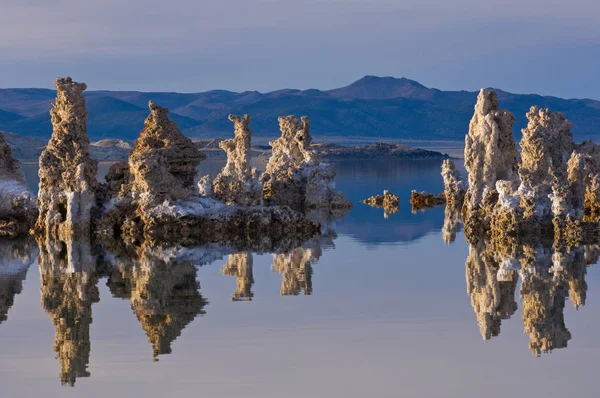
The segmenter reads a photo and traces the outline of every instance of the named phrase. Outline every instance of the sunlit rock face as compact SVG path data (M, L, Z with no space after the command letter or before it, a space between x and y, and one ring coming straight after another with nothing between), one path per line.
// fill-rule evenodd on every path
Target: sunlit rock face
M442 164L441 173L444 184L444 196L447 206L461 208L467 188L467 184L460 175L453 161L449 159L445 159Z
M497 95L494 91L482 89L479 94L475 108L474 114L469 126L469 131L465 140L465 166L468 172L468 180L469 184L463 207L463 217L466 231L477 230L478 225L486 225L489 221L489 217L497 200L496 181L503 180L514 182L518 181L518 154L512 133L512 129L515 119L511 113L500 109L498 104Z
M62 384L73 386L78 377L89 377L90 373L87 369L89 361L91 348L90 335L90 326L92 322L92 304L99 301L98 280L98 274L96 270L96 257L92 255L90 246L85 243L73 242L64 243L45 239L37 239L40 246L40 254L38 258L41 281L41 305L51 318L55 331L54 350L60 363L60 379Z
M0 130L0 236L15 236L21 234L26 233L36 220L37 216L37 211L35 201L35 195L28 189L18 161L13 158L11 148L5 141L3 132Z
M202 153L197 150L192 141L180 132L176 123L168 118L168 109L158 106L152 100L149 104L150 113L129 157L129 165L130 181L129 188L134 199L144 208L160 203L166 200L172 201L189 199L196 192L194 182L197 167L204 157Z
M312 138L310 134L310 121L305 115L300 120L294 116L279 117L280 129L282 133L282 137L270 142L272 149L272 155L266 167L265 173L260 178L263 185L264 200L268 203L274 205L285 205L297 210L303 210L313 208L348 208L352 206L343 195L335 190L335 174L332 165L320 162L315 152L310 149Z
M220 270L223 275L235 276L236 280L236 290L232 296L232 301L252 301L254 294L251 289L254 283L253 272L253 256L251 252L244 252L240 253L232 254L229 255L227 264Z
M258 175L257 170L249 165L251 145L251 138L252 132L249 126L250 122L250 117L246 115L242 117L240 116L229 115L229 120L234 123L234 138L221 141L218 146L227 153L227 162L220 174L215 179L212 184L212 192L214 197L222 201L227 204L250 205L259 205L262 201L262 186L258 179ZM205 191L204 196L208 196Z
M22 292L23 284L30 266L35 260L37 256L37 246L35 242L31 237L19 239L4 239L0 240L0 324L7 320L8 311L13 306L15 297Z
M171 353L171 345L181 334L183 330L196 316L205 314L204 308L209 302L200 295L200 286L196 279L197 275L196 264L185 256L185 252L177 249L161 251L144 248L140 248L134 253L130 253L131 257L115 257L110 260L110 268L108 285L113 295L117 297L130 300L131 306L147 336L149 342L152 346L153 360L157 360L158 356Z
M87 86L83 83L78 83L67 77L57 79L54 83L57 89L57 97L50 112L53 129L51 138L39 161L39 190L37 203L39 214L35 228L37 232L49 236L65 239L82 234L89 234L93 207L95 206L98 184L96 180L97 162L90 159L90 143L86 132L87 112L83 92Z
M387 218L391 215L399 211L399 197L396 195L384 189L383 195L375 195L361 201L363 203L373 207L384 208L384 218Z
M520 143L521 149L521 161L519 172L521 183L519 190L524 220L534 220L543 225L551 223L554 217L563 218L568 215L579 216L583 209L583 198L573 198L568 177L568 162L575 147L571 130L572 125L566 119L562 113L554 112L533 106L527 114L528 124L523 131L523 136ZM571 162L573 167L578 167L579 160L575 159ZM575 209L574 204L580 207Z

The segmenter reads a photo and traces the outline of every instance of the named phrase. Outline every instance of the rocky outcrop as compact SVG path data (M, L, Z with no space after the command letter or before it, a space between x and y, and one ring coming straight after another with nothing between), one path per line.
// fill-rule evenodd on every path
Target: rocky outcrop
M445 204L446 202L444 193L436 194L428 193L423 191L419 191L413 190L411 193L410 204L411 202L412 211L415 212L422 209L426 209Z
M312 138L310 134L310 124L308 118L304 116L299 120L294 116L279 117L280 129L282 133L282 137L270 142L272 149L272 155L266 167L265 173L260 178L263 185L264 200L269 204L289 206L297 210L303 210L313 208L348 208L352 206L342 194L335 191L335 174L332 165L320 162L315 152L310 149Z
M229 120L234 123L234 138L221 141L218 146L225 151L227 155L227 163L221 172L215 179L212 184L213 196L227 204L250 205L259 205L262 201L262 186L259 181L257 170L249 166L251 143L251 138L252 132L249 126L250 118L247 114L244 117L229 115Z
M444 194L445 202L448 206L458 208L462 207L465 194L467 190L467 183L461 177L453 161L449 159L445 159L442 164L441 174L444 182Z
M167 116L167 110L150 103L150 114L129 158L128 166L122 163L113 165L106 178L103 214L97 225L98 234L105 237L123 239L130 243L147 241L153 243L203 244L216 241L237 246L252 246L260 243L266 247L302 242L318 233L320 226L307 220L302 214L285 207L276 207L227 205L211 197L201 197L194 186L196 169L202 157L191 141L184 136ZM241 163L245 155L233 156L230 171L240 166L234 177L242 177L248 171ZM240 150L245 149L245 139L250 137L244 132L239 132L239 139L234 139ZM243 121L239 120L239 129L243 128Z
M518 178L518 155L511 128L516 120L511 113L500 109L497 99L497 95L494 91L482 89L479 94L473 115L465 141L465 167L469 174L468 178L469 186L465 196L463 208L463 217L466 231L477 231L481 226L486 227L489 223L490 217L497 200L496 182L502 180L516 182Z
M26 233L33 224L37 217L37 213L34 194L28 189L18 161L13 158L11 149L4 139L4 133L0 130L0 236L14 236Z
M35 232L56 238L69 239L80 234L89 235L93 208L96 204L96 192L98 185L96 178L97 162L90 160L90 143L86 132L87 112L83 92L86 88L85 83L78 83L69 78L59 78L54 83L57 89L57 97L50 112L53 129L51 138L39 161L39 190L37 203L39 214L35 227Z
M520 143L522 160L519 169L519 174L521 182L519 189L524 222L534 221L542 225L549 225L554 217L564 217L573 211L578 212L573 206L568 178L568 167L567 163L574 149L573 137L570 130L572 126L566 119L563 114L536 107L532 107L527 115L528 125L523 131L523 136ZM583 205L583 198L581 198L581 208Z
M383 195L375 195L366 199L365 199L360 202L369 205L373 207L384 208L384 217L387 218L391 215L399 211L399 197L396 195L384 189Z
M128 160L130 177L129 188L133 198L138 204L141 210L145 210L163 201L185 200L196 194L194 183L196 172L196 168L204 157L194 146L191 140L183 135L179 130L176 123L168 118L168 109L161 107L150 101L149 106L150 114L144 123L144 127L135 143Z

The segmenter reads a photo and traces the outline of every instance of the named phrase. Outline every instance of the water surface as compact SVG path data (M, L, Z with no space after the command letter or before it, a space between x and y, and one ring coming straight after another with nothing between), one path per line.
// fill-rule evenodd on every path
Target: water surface
M40 255L36 243L2 242L0 254L0 381L3 397L118 397L122 396L277 397L504 397L508 395L537 397L596 396L594 373L599 347L596 339L600 306L600 283L596 266L582 267L583 260L594 259L593 248L579 249L563 272L545 270L540 280L498 282L495 270L486 268L493 256L484 254L485 248L469 247L460 231L452 245L443 242L444 207L413 213L408 202L411 189L441 192L440 161L339 161L337 185L356 206L333 226L336 232L287 254L239 253L202 264L184 260L162 262L149 257L132 264L125 258L80 261L70 272L61 272ZM401 210L385 219L383 211L357 202L387 189L401 196ZM216 174L223 164L213 160L202 163L200 174ZM542 317L523 316L523 301L536 304ZM24 165L29 184L37 185L35 165ZM547 352L535 349L540 341L551 344ZM109 165L103 164L99 174L105 173Z

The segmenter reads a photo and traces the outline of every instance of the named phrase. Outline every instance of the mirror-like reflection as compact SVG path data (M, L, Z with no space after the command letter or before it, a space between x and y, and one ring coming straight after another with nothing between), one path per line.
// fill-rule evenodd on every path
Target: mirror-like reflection
M491 244L481 241L476 244L471 244L466 264L467 292L470 296L482 337L486 340L499 335L501 321L510 318L517 309L515 295L519 276L521 280L519 295L523 312L522 320L525 332L530 336L529 349L538 356L556 349L565 348L572 336L565 322L564 315L565 302L569 298L576 310L585 305L587 292L587 284L585 278L588 266L598 261L598 246L584 246L573 248L563 248L541 243L535 246L524 245L496 248Z
M197 271L195 262L187 258L171 258L141 249L136 256L130 258L116 257L108 257L110 271L107 284L113 296L130 300L131 307L145 332L152 347L154 361L160 355L171 353L171 344L180 335L182 331L196 316L205 314L204 308L209 302L200 294L200 284L196 281Z
M98 279L95 257L91 253L89 244L76 242L62 243L39 241L40 253L38 258L41 281L41 306L48 314L55 329L54 351L60 363L60 380L63 385L74 385L78 377L89 377L88 367L91 349L90 334L90 326L92 322L92 304L99 302Z
M21 293L23 288L23 282L26 278L28 269L35 260L38 252L36 243L31 237L26 239L0 240L0 324L8 319L8 313L14 302L15 296Z

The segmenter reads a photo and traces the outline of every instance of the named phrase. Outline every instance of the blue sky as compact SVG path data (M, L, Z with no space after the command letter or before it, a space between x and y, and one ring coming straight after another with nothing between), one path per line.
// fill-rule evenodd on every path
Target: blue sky
M267 91L286 87L327 89L342 86L367 74L411 77L429 87L472 90L490 86L521 93L533 92L568 97L587 97L600 99L600 3L596 0L487 0L404 0L161 0L0 0L0 87L50 87L54 77L68 75L87 82L91 89L104 89L189 92L216 89Z

